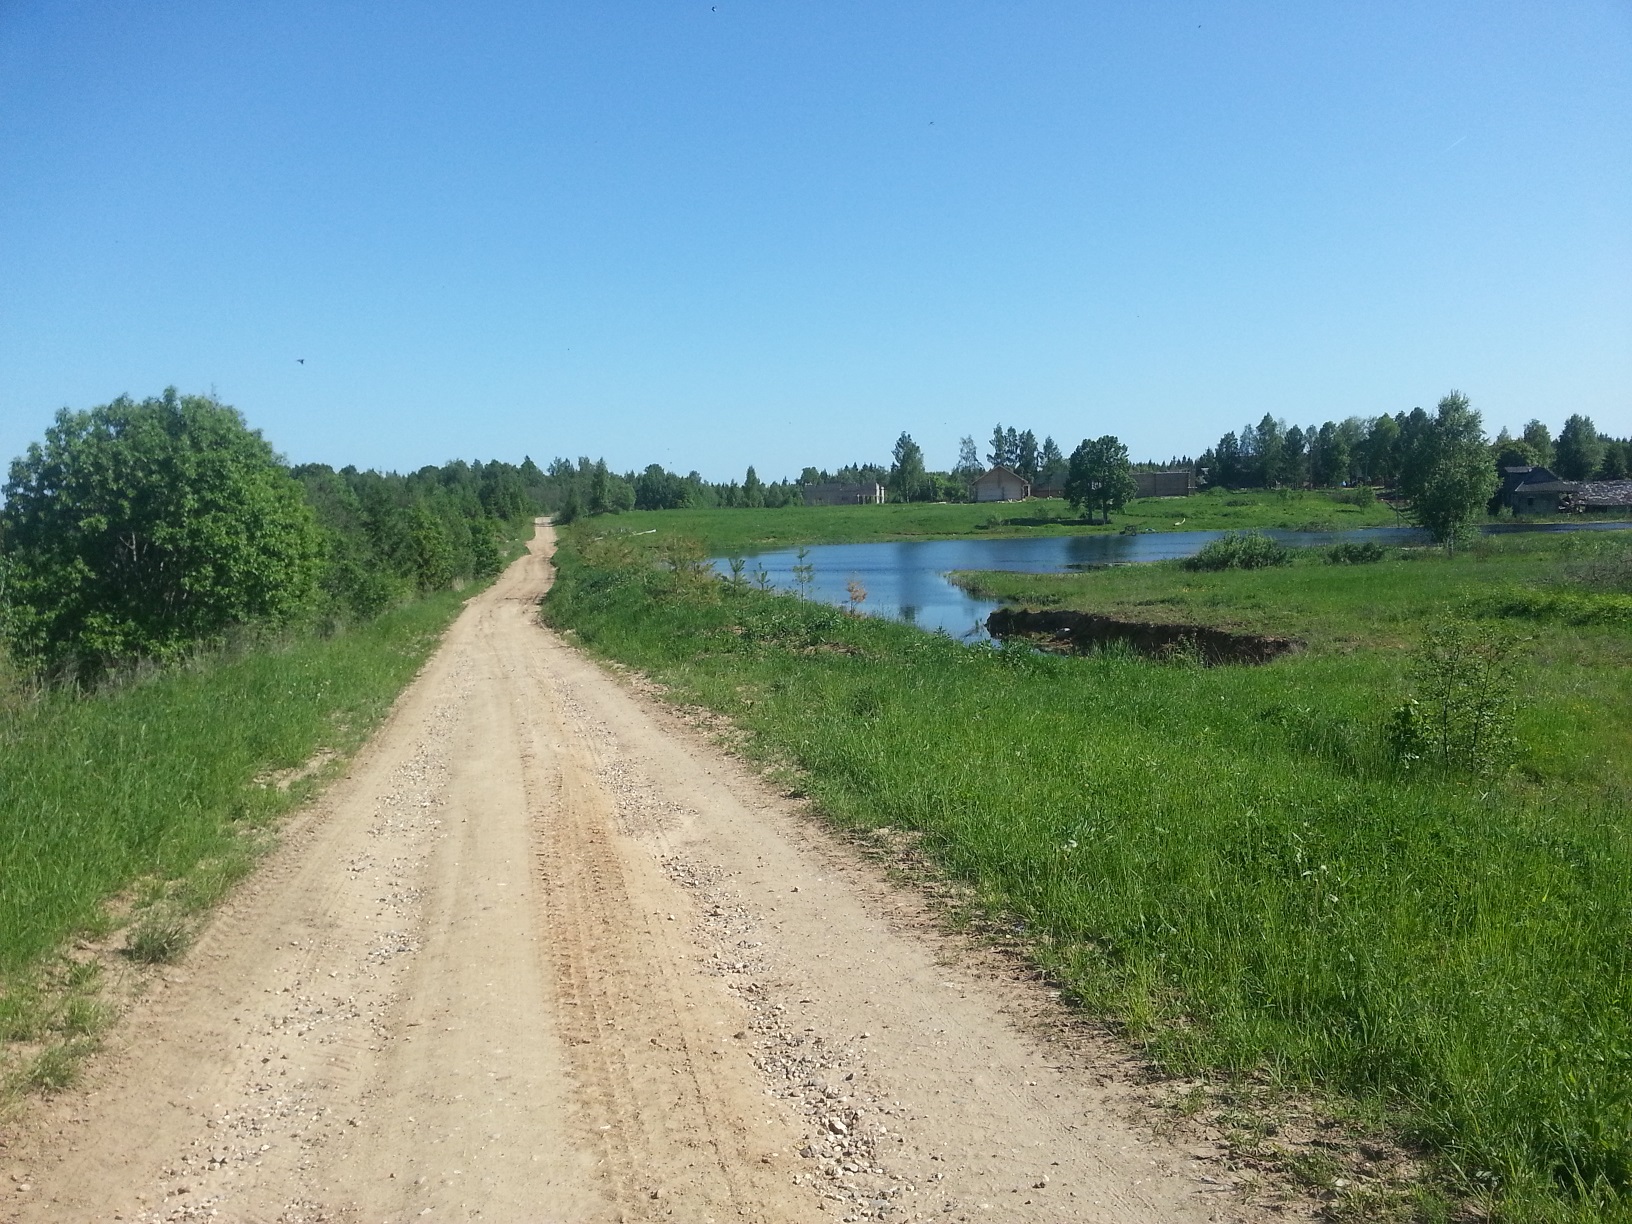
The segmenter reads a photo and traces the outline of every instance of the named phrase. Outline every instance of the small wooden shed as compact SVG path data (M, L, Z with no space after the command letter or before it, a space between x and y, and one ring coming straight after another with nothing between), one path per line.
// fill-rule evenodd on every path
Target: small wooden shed
M1010 468L998 465L984 473L973 482L975 502L992 502L1024 500L1030 495L1030 486L1025 480Z

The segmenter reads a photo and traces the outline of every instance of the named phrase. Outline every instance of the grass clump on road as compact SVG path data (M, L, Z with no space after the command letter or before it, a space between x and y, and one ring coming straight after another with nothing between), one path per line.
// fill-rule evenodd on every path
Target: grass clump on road
M1632 845L1626 815L1632 794L1632 629L1625 623L1568 624L1481 613L1482 590L1550 590L1597 544L1496 542L1459 555L1330 567L1319 554L1276 569L1195 573L1170 564L1058 578L982 575L1049 586L1060 602L1099 609L1169 603L1198 621L1298 632L1312 648L1263 668L1173 666L1119 651L1072 657L979 648L797 599L704 579L658 563L639 538L568 533L546 615L600 653L646 670L681 698L727 713L746 734L747 751L801 772L801 786L838 822L914 832L922 849L1030 939L1034 953L1092 1013L1117 1019L1170 1069L1265 1077L1366 1103L1432 1155L1448 1193L1511 1221L1632 1219ZM1509 767L1477 771L1402 761L1389 735L1389 713L1428 684L1411 662L1432 628L1450 622L1477 636L1516 630Z

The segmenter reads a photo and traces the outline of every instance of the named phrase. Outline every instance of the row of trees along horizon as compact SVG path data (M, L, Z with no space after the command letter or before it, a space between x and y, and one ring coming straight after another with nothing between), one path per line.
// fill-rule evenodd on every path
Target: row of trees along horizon
M683 476L653 463L640 472L615 473L602 461L557 459L548 467L550 511L565 523L582 514L690 508L774 508L803 504L802 486L823 484L882 485L893 502L963 501L972 499L974 480L993 466L1007 466L1031 484L1058 495L1064 488L1070 463L1051 436L1039 442L1034 431L996 425L985 454L985 463L972 435L960 438L958 463L949 471L928 471L921 446L907 433L900 434L888 463L858 462L831 469L805 466L797 479L764 481L752 464L741 481L711 482L694 470ZM1174 457L1163 464L1152 461L1130 463L1130 471L1194 467L1190 457Z
M1226 434L1196 462L1212 483L1232 487L1327 487L1362 483L1393 486L1398 480L1417 441L1430 426L1433 418L1419 406L1411 411L1369 418L1353 417L1303 429L1267 414L1257 423ZM1516 438L1504 427L1489 445L1495 468L1542 466L1565 481L1620 480L1632 475L1632 441L1601 436L1590 417L1578 414L1569 417L1555 441L1547 425L1533 418Z
M834 470L805 466L798 479L765 482L750 465L742 482L711 483L694 470L684 477L655 464L619 476L601 462L557 460L550 466L550 507L564 523L582 514L689 508L772 508L802 504L801 486L831 483L882 485L893 502L972 501L974 480L994 465L1010 468L1044 495L1063 496L1078 505L1117 510L1133 494L1132 471L1193 470L1201 485L1231 488L1331 488L1364 484L1398 490L1403 475L1418 468L1437 418L1418 406L1410 411L1301 427L1267 414L1256 424L1228 433L1198 457L1172 457L1166 463L1129 461L1124 446L1112 434L1085 440L1067 457L1052 437L998 423L983 455L972 436L960 438L958 461L950 471L927 471L921 446L906 432L898 437L889 463L853 463ZM1564 480L1622 479L1632 475L1632 440L1601 436L1589 416L1569 416L1555 441L1547 425L1532 419L1516 438L1504 426L1493 441L1486 442L1477 412L1467 443L1477 434L1492 473L1492 494L1501 468L1543 466Z
M970 498L973 480L990 465L1002 466L1106 519L1134 496L1134 470L1191 467L1212 483L1231 487L1376 482L1398 488L1436 539L1452 540L1490 500L1501 465L1541 463L1566 478L1623 476L1632 464L1632 443L1600 437L1588 418L1572 415L1555 441L1539 421L1488 443L1467 398L1452 392L1432 415L1420 410L1300 429L1266 415L1258 425L1227 435L1198 459L1134 464L1116 436L1085 439L1067 457L1052 438L998 424L984 454L967 435L951 472L928 471L919 444L902 432L888 464L856 463L831 471L806 466L798 480L762 481L751 466L741 482L709 482L694 470L683 477L656 464L619 475L602 460L451 462L405 474L315 464L288 466L236 410L208 396L183 396L172 387L158 397L58 413L45 438L12 463L0 513L0 650L13 673L91 679L136 660L168 661L222 640L235 627L358 623L419 595L492 576L538 513L568 519L635 509L783 507L802 504L801 484L878 482L898 501L955 501Z

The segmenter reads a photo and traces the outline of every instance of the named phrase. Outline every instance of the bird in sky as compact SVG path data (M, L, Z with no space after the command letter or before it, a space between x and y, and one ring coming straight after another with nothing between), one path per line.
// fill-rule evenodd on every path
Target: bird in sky
M305 358L296 359L298 364L305 364Z

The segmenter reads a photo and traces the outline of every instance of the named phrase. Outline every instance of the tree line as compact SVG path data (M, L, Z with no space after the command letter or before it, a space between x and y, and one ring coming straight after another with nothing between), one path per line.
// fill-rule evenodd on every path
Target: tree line
M44 436L11 464L0 514L0 650L13 669L40 676L89 680L138 660L169 661L219 641L238 626L325 627L366 620L403 601L496 573L503 562L503 540L522 536L540 507L546 476L532 464L454 462L404 475L312 464L289 467L235 409L209 396L180 395L174 388L139 402L126 397L86 411L61 410Z
M1208 483L1234 488L1335 487L1351 483L1395 487L1434 418L1421 407L1368 419L1357 416L1303 428L1267 414L1257 423L1226 434L1196 462ZM1491 466L1544 466L1564 480L1623 479L1632 471L1632 442L1601 436L1590 418L1577 414L1567 420L1555 445L1547 425L1532 419L1516 439L1504 428L1489 446Z
M1051 436L1038 441L1034 431L996 424L984 463L973 437L960 438L959 459L953 468L944 472L927 468L922 447L905 431L897 438L888 463L855 462L833 469L805 466L796 480L764 481L750 465L741 481L710 482L695 471L683 476L656 464L619 474L610 470L603 461L557 459L548 468L541 498L548 511L565 523L582 514L615 513L631 509L772 508L803 504L802 486L824 484L881 485L892 502L948 502L972 500L975 479L994 466L1008 467L1034 486L1060 493L1069 475L1069 461ZM1166 467L1192 467L1187 457L1170 459ZM1132 470L1153 469L1161 464L1133 463Z
M568 523L581 516L636 510L736 507L745 508L772 508L803 503L797 483L783 480L768 482L760 478L754 466L750 465L741 481L711 482L694 470L683 476L654 463L640 471L613 472L603 459L580 458L576 461L558 457L545 469L539 491L539 504L559 522Z
M1067 457L1053 438L998 423L983 457L972 436L960 438L958 464L949 472L927 471L921 446L905 431L897 438L889 464L851 464L834 472L806 466L797 482L763 483L751 466L742 484L711 485L694 472L684 479L656 465L621 479L581 459L572 478L619 482L626 487L618 499L579 497L565 504L570 513L636 508L791 505L800 502L799 485L833 482L882 484L895 502L972 500L975 480L992 466L1008 467L1034 487L1063 495L1072 505L1105 520L1134 496L1138 470L1192 470L1202 485L1235 488L1385 486L1399 493L1411 518L1448 547L1465 536L1477 516L1493 510L1502 467L1542 465L1567 480L1624 478L1632 469L1632 441L1602 436L1587 416L1570 416L1555 443L1545 425L1533 419L1517 439L1504 430L1492 441L1484 436L1480 414L1455 390L1440 400L1433 414L1421 409L1299 428L1267 413L1258 423L1227 434L1198 458L1176 457L1164 464L1134 462L1116 435L1083 440Z
M921 446L905 431L897 438L889 463L854 463L832 470L806 465L797 481L764 482L750 465L742 482L711 483L694 471L684 477L655 465L619 476L600 463L557 461L548 470L557 484L545 497L550 510L567 515L621 510L731 507L756 508L802 504L801 486L830 483L882 485L893 502L972 501L975 480L992 467L1008 467L1036 489L1067 496L1073 458L1092 440L1086 439L1068 456L1052 437L997 423L983 453L972 435L960 438L957 463L948 471L928 470ZM1430 430L1436 414L1418 409L1300 427L1268 414L1258 422L1230 432L1196 458L1175 455L1164 462L1129 460L1129 473L1152 470L1194 471L1200 484L1236 488L1334 488L1346 485L1397 487ZM1505 428L1487 446L1490 467L1544 466L1565 480L1622 479L1632 475L1632 440L1601 436L1588 416L1572 415L1555 441L1546 425L1533 419L1516 439Z

